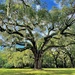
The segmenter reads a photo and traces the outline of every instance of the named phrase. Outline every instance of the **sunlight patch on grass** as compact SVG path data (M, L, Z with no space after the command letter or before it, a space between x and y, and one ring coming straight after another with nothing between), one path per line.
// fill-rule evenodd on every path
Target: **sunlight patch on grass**
M43 70L39 70L29 69L0 69L0 75L75 75L75 69L73 68L67 68L69 69L63 68L64 69L60 68L44 68Z

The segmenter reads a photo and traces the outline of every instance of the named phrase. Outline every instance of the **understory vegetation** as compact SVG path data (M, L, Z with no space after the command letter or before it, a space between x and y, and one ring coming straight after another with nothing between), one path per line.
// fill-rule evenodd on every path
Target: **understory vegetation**
M27 67L32 68L34 67L34 57L33 53L29 50L26 50L22 52L17 51L16 53L15 48L13 51L13 48L11 52L10 48L7 48L1 51L0 52L0 68L29 68ZM70 50L69 52L72 56L72 58L70 58L69 54L65 52L66 53L62 52L65 50L61 50L59 49L55 51L53 50L48 50L48 51L44 53L42 60L42 67L45 68L70 68L75 67L75 64L72 63L75 63L75 57L74 54L75 56L75 51L73 50L72 49L70 53ZM73 61L70 60L73 58Z

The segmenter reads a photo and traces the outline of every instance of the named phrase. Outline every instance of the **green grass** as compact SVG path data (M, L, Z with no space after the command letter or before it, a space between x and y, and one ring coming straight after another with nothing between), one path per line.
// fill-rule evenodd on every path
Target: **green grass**
M54 69L53 68L51 69L52 68L49 68L41 70L27 69L0 69L0 75L75 75L75 69L71 68L65 69L66 68L62 69L61 68L57 69L58 68Z

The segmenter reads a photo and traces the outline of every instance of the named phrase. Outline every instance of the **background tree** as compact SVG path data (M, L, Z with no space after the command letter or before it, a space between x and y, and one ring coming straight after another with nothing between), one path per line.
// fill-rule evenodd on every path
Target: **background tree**
M56 68L58 68L58 58L60 54L60 50L56 49L52 49L54 50L51 50L51 52L53 56L55 65L56 65Z
M7 62L6 53L5 55L4 51L0 51L0 68L3 68L5 64Z
M50 50L46 51L43 55L43 61L41 62L43 62L42 66L46 68L54 68L55 66L54 59Z
M70 46L65 49L64 48L65 52L63 53L67 54L70 59L71 65L71 67L75 67L74 63L75 61L75 57L74 56L75 52L74 49L74 45Z

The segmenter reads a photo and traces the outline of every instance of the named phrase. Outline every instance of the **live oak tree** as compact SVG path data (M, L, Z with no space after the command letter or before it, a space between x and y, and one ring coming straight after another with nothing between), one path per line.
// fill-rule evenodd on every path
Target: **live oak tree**
M71 13L70 17L72 14L72 17L74 13L75 16L75 4L75 0L63 0L59 1L61 0L56 0L56 2L61 4L61 6L65 6L65 5L72 8L74 10L71 10L70 15ZM65 53L69 56L72 66L70 67L74 67L74 55L73 57L74 53L74 45L70 46L64 49L65 50L64 54ZM70 31L70 33L74 33L75 32L74 28L75 26L73 26L75 25L71 26L69 33ZM71 37L73 36L75 35L71 35ZM74 15L74 19L75 17ZM67 3L68 3L68 4L67 5ZM75 37L74 36L74 38L75 38Z
M6 35L4 42L6 42L2 44L3 46L14 47L14 46L16 47L16 45L20 45L20 47L15 50L18 51L23 51L27 49L31 50L34 55L34 68L36 69L40 69L42 68L41 63L42 65L42 59L43 53L49 49L56 48L64 47L68 46L72 44L75 44L74 38L75 34L70 32L70 28L73 24L74 25L75 20L74 15L75 11L74 11L73 7L65 7L65 6L60 10L57 8L53 8L50 12L45 9L41 9L37 11L32 8L29 4L26 4L25 0L19 0L22 2L16 3L9 1L8 0L7 9L6 16L3 16L3 18L1 18L0 31L4 33L2 34L7 34L7 37ZM22 48L21 48L22 45L24 47ZM63 42L61 40L62 38Z
M43 61L42 65L44 66L42 67L49 68L55 67L54 59L52 55L50 50L46 50L48 51L44 52L43 56L43 60L41 61Z
M56 50L51 50L52 56L53 56L56 67L57 69L58 67L58 58L60 54L60 50L58 49L54 49Z
M75 67L74 63L75 61L75 56L74 58L75 53L74 48L75 50L75 46L74 45L70 45L72 46L69 46L65 48L64 47L63 53L69 57L71 63L71 67Z

